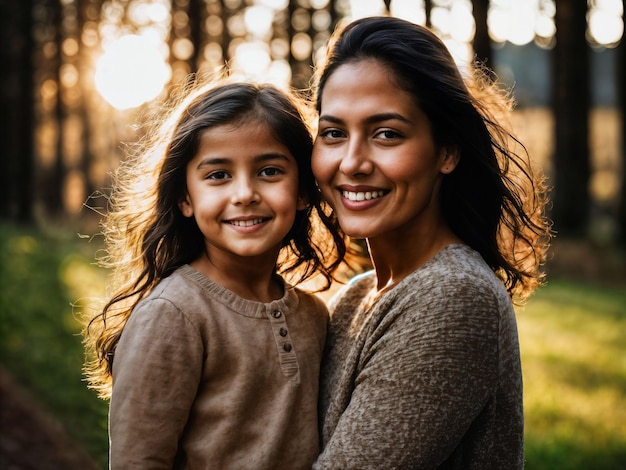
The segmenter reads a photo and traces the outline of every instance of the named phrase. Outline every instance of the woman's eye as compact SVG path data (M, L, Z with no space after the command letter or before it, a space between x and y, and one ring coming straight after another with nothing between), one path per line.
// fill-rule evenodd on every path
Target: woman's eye
M398 138L402 136L397 132L389 129L385 129L380 131L376 134L377 138L385 140L397 139Z
M330 128L322 131L320 131L319 135L324 138L333 139L338 139L343 137L344 136L343 132L338 129Z

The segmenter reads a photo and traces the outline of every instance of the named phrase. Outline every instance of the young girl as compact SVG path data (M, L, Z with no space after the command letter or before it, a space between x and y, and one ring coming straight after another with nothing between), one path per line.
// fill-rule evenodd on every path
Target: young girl
M374 271L356 279L333 300L320 397L323 426L323 450L313 468L324 469L521 469L523 465L523 413L521 364L513 302L526 298L542 281L541 267L550 237L550 224L544 217L546 198L541 176L534 178L525 149L500 125L493 112L506 112L510 101L492 84L462 76L444 44L429 29L395 18L362 18L341 29L333 38L317 77L317 103L319 128L312 159L313 170L321 190L335 212L342 230L350 237L366 238Z
M210 468L223 469L309 468L318 453L317 407L319 370L328 315L322 301L285 283L278 273L290 274L299 282L319 272L329 281L345 250L342 238L322 209L310 166L312 139L298 98L268 85L226 83L196 91L154 133L160 140L121 167L105 227L110 266L115 268L116 293L87 328L87 342L98 356L91 368L90 383L110 399L110 468Z

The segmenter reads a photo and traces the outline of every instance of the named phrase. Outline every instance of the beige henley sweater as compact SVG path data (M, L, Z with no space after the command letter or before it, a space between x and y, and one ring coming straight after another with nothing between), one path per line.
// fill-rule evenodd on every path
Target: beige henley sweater
M128 320L115 353L112 397L110 405L110 468L115 469L305 469L310 468L319 450L317 416L319 370L327 323L327 310L319 299L287 286L284 297L268 304L246 300L216 284L186 265L161 282L135 309Z
M412 469L515 470L523 467L523 425L522 380L516 322L512 304L502 284L476 252L464 245L450 245L382 297L372 309L365 309L363 300L375 286L375 275L363 276L339 294L331 309L331 321L327 339L327 352L322 370L321 413L323 428L323 451L313 468L349 470Z

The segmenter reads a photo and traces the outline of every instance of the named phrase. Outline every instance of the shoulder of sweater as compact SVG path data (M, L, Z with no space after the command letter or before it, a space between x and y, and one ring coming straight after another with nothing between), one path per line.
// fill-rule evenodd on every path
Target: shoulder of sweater
M151 293L137 304L130 315L127 326L131 324L142 325L139 329L144 329L149 324L155 325L159 329L165 331L169 331L183 327L188 327L194 330L198 330L198 323L194 316L189 313L199 310L186 308L186 305L193 305L193 302L185 303L181 302L183 295L174 296L160 295L159 290L163 287L160 282Z
M146 297L143 298L135 307L134 311L145 310L152 315L152 311L157 310L164 312L178 313L188 321L195 324L198 321L193 319L196 317L203 317L203 315L198 313L206 311L206 296L203 292L203 289L187 276L176 270L157 284Z
M471 248L465 245L450 245L440 252L432 259L409 276L418 278L425 282L431 279L437 279L437 282L456 285L481 286L492 286L502 284L500 280L486 263L480 254Z
M511 302L502 282L489 267L478 253L472 249L463 245L454 245L447 249L443 250L430 261L407 277L395 288L389 292L386 300L398 305L410 306L415 305L430 305L437 309L441 305L450 305L454 303L463 304L468 308L476 309L480 306L490 305L498 309Z
M181 273L180 268L161 280L143 300L163 299L176 300L183 298L187 298L194 292L199 292L202 290L194 284L191 279Z

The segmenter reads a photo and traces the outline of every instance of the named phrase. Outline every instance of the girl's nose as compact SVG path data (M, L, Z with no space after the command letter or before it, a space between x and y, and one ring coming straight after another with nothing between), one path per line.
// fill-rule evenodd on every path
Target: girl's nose
M356 140L352 140L347 147L347 151L343 156L339 167L340 171L346 175L351 176L367 175L371 173L373 169L373 166L367 145Z
M245 205L258 203L260 200L260 196L256 188L253 183L248 178L242 178L237 180L233 186L233 192L231 200L232 203L238 205Z

